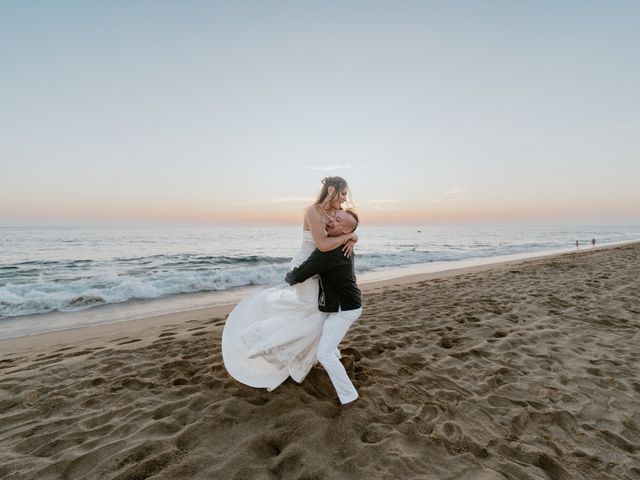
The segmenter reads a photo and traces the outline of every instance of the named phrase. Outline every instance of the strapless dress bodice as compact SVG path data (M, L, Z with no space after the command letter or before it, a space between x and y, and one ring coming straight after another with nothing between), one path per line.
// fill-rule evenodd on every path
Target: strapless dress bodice
M296 253L293 257L291 263L291 268L295 267L299 265L308 258L311 254L316 248L312 235L310 231L303 231L302 242L300 249Z

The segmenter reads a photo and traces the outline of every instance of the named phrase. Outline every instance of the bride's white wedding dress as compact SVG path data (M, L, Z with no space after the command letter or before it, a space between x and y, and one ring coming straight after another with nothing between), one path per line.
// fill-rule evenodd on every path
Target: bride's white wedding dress
M317 277L313 277L293 287L286 285L265 289L251 295L240 302L229 315L226 321L222 337L222 352L224 364L229 374L242 383L253 387L266 388L271 391L277 387L290 376L297 382L302 382L316 361L317 348L327 314L318 310L318 299L319 285ZM304 230L302 246L291 261L291 268L299 265L309 257L316 247L310 232Z

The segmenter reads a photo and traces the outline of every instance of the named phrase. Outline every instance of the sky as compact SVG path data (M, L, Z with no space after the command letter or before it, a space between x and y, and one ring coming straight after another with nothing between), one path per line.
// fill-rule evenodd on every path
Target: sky
M0 225L107 222L216 223L297 223L319 191L322 177L337 174L347 179L363 223L379 224L536 223L640 223L640 28L640 1L434 1L296 2L135 1L88 2L4 0L0 6Z

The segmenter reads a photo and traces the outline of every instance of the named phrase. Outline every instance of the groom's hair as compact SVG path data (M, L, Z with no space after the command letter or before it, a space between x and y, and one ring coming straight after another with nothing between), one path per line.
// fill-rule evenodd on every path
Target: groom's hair
M348 209L344 211L353 217L355 224L352 230L353 233L357 228L359 224L359 219L358 215L352 210Z

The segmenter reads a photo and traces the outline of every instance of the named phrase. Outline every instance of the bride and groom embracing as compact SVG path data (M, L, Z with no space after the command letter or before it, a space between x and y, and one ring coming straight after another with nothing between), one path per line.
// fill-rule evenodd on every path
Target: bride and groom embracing
M320 362L328 374L342 405L350 404L359 397L341 362L338 346L350 327L362 315L361 293L357 285L354 270L353 247L358 238L355 233L359 220L354 212L341 208L347 203L349 194L347 183L342 177L325 177L318 200L306 210L303 226L303 239L301 247L291 261L290 270L285 279L290 286L281 286L265 289L251 295L240 302L227 317L222 337L222 351L225 367L232 377L249 386L274 390L289 377L301 384L316 361Z

